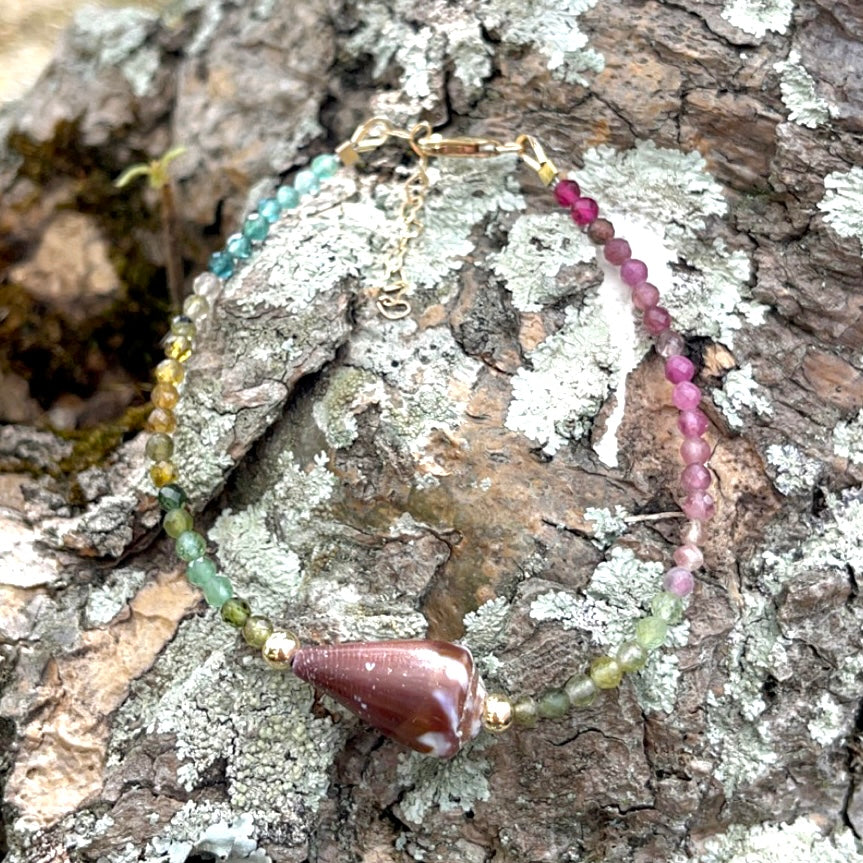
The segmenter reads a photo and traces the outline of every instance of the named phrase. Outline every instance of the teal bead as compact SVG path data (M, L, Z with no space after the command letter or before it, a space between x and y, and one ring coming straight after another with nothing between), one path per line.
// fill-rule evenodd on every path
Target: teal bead
M319 179L325 179L333 176L339 168L340 164L339 158L333 154L322 154L315 157L311 164L311 170Z
M209 270L221 279L228 279L234 273L234 259L231 254L225 251L218 251L211 255L209 261Z
M254 243L261 243L267 238L269 230L269 222L262 216L258 213L251 213L245 220L242 229L242 234Z
M313 171L305 169L298 172L294 180L294 187L300 195L309 194L314 194L318 192L320 188L320 181L318 176Z
M229 254L238 259L248 259L251 255L252 248L250 240L241 233L237 233L230 236L226 243L226 248Z
M172 483L164 486L158 491L158 500L161 508L166 512L183 506L187 501L187 495L181 486Z
M202 556L189 562L186 571L186 576L189 582L197 586L201 587L210 582L217 574L217 567L213 560L207 557Z
M277 189L276 196L278 202L283 209L293 209L298 205L300 196L296 189L287 185L282 185Z
M664 620L670 625L674 625L680 622L683 618L683 604L682 599L666 591L655 594L651 602L651 610L654 615Z
M223 576L216 575L201 587L205 600L210 606L220 608L233 597L233 589L230 580Z
M271 224L277 221L281 214L281 206L276 198L266 198L261 200L258 206L258 212L265 220Z
M192 561L202 556L206 549L206 543L204 537L195 531L191 530L187 530L180 534L176 541L176 553L183 561Z
M636 640L644 649L649 651L657 648L662 645L667 635L668 626L665 620L659 617L653 616L648 616L637 621L636 626Z

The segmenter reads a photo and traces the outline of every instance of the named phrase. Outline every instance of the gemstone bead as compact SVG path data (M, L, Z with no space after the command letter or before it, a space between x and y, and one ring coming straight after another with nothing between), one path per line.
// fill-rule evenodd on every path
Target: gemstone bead
M660 356L667 358L676 355L681 355L685 348L685 342L681 334L674 330L669 329L665 329L655 337L655 343L656 349Z
M685 491L705 490L710 486L712 479L710 472L701 464L694 463L687 466L681 473L681 485Z
M682 442L680 448L680 454L684 464L703 464L707 462L712 454L711 446L700 436L686 437Z
M680 535L681 542L683 546L699 546L704 543L706 536L706 529L703 522L695 520L696 521L689 521L681 528ZM699 565L703 565L703 556ZM675 552L675 560L677 560L677 552Z
M317 156L312 160L311 167L312 172L320 179L325 179L334 176L338 170L340 165L340 159L334 154L325 153Z
M655 616L665 620L669 625L674 625L680 622L683 617L683 604L681 599L677 596L667 591L662 591L654 596L651 601L651 610Z
M171 331L174 335L181 336L193 341L197 334L197 328L191 317L183 314L174 317L171 322Z
M551 689L544 692L540 697L537 703L537 711L540 718L547 719L556 719L564 717L571 706L570 701L566 693L563 689Z
M150 431L158 433L169 434L175 432L177 424L175 416L172 411L156 407L149 414L147 423Z
M554 188L554 195L557 202L562 206L570 208L580 196L580 188L577 182L570 179L561 179Z
M528 728L532 728L536 726L538 719L538 714L537 705L535 699L530 696L520 696L513 704L513 719L515 724Z
M695 366L688 358L678 355L673 355L666 358L665 369L665 378L674 385L685 381L691 381L695 373Z
M151 401L156 407L171 411L177 404L179 400L179 394L176 388L171 384L158 383L154 387L151 393Z
M204 586L217 576L217 568L215 563L211 558L201 556L189 562L186 571L186 576L189 582L199 587Z
M183 506L187 501L187 496L183 488L176 484L170 484L161 488L158 493L158 501L162 510L169 511Z
M201 326L206 320L209 315L210 309L210 305L208 301L204 296L194 294L186 298L183 305L183 310L186 315L196 322L197 326Z
M580 197L571 205L571 214L573 219L578 226L587 226L597 218L599 211L598 204L592 198L586 197Z
M709 426L709 421L706 415L699 409L681 411L678 418L678 427L682 435L687 438L694 438L702 436Z
M232 276L234 271L234 259L227 251L217 251L210 256L208 265L211 272L220 278L226 280Z
M163 340L163 345L166 356L179 362L184 362L191 356L193 345L191 340L186 337L169 333Z
M584 708L590 706L595 700L598 693L598 688L590 676L579 673L569 678L564 686L564 690L572 706L578 708Z
M201 588L206 602L212 607L220 608L233 596L233 588L229 579L223 576L217 575L201 586Z
M228 238L226 242L226 249L235 259L246 259L250 258L252 249L251 242L246 236L241 233L235 233Z
M313 171L306 169L298 172L294 179L294 187L300 195L311 194L316 194L320 188L320 180Z
M293 662L294 674L332 697L368 724L407 747L442 758L450 758L480 731L485 691L469 651L462 646L447 642L422 640L405 640L304 647L296 652Z
M295 208L299 204L300 196L296 189L288 185L281 185L276 192L276 198L281 207L286 210Z
M590 676L596 686L600 689L612 689L618 686L622 679L623 672L621 666L615 658L608 656L599 656L592 661L590 667Z
M692 591L694 587L694 578L691 571L682 567L677 566L670 569L666 572L663 578L663 585L666 591L674 595L682 598L689 595Z
M709 520L715 513L715 503L712 495L705 491L693 491L688 494L682 503L681 508L688 518L701 521Z
M183 533L192 529L193 525L193 518L186 508L180 507L168 511L163 518L163 527L166 533L171 537L176 539Z
M654 336L657 336L670 327L671 321L670 313L663 307L659 306L655 306L644 311L643 324L648 333Z
M613 238L615 233L613 224L609 221L603 218L598 218L590 224L587 229L587 237L594 243L598 245L603 245Z
M281 207L277 199L271 197L262 199L259 203L258 208L258 212L265 220L271 224L275 223L279 218L281 214Z
M648 270L645 263L637 259L630 258L621 262L620 269L620 275L622 280L632 288L647 280Z
M668 625L662 618L651 615L638 620L635 627L636 633L636 641L647 651L654 650L663 644L667 635Z
M691 571L698 569L703 566L704 560L703 554L697 546L691 543L685 543L674 550L673 558L677 565Z
M688 381L682 381L674 386L672 393L672 402L679 410L692 410L698 407L701 401L702 394L700 388Z
M223 620L230 625L236 628L242 628L251 613L251 609L249 603L244 599L235 596L225 602L220 609L220 615Z
M202 557L206 549L206 543L204 537L196 531L188 530L178 536L176 542L176 552L178 557L185 561L193 561Z
M262 648L267 639L273 631L273 626L271 622L267 617L259 615L252 615L246 621L243 627L242 632L243 637L247 644L254 648Z
M621 669L625 673L631 673L642 669L646 663L647 659L647 651L634 639L622 643L616 652L616 659Z
M213 272L203 272L194 279L192 289L194 294L209 302L216 299L221 294L223 286L222 280L217 277ZM194 317L194 315L189 316Z
M160 461L152 465L149 470L150 477L156 487L160 488L173 482L177 479L177 470L175 465L170 461Z
M499 693L488 693L484 700L481 721L484 728L493 733L500 733L506 730L513 724L513 706L510 700L506 695Z
M242 229L242 233L253 243L261 243L268 237L270 223L262 216L258 213L251 213L244 221Z
M645 312L652 308L656 307L659 300L659 291L654 285L648 282L644 281L633 287L632 292L632 301L634 306L639 310Z
M173 454L174 448L173 440L169 435L162 433L157 433L151 435L148 439L145 448L145 452L148 458L154 461L162 461L169 460Z
M157 382L176 385L182 382L185 375L185 371L181 363L173 359L168 358L160 362L155 369L155 378Z
M619 238L612 238L604 245L604 256L608 262L614 265L618 266L631 257L631 249L630 245L625 239Z

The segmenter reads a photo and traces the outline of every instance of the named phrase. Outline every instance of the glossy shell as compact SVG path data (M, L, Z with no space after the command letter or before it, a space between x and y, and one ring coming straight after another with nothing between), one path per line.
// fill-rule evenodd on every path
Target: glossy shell
M485 689L474 666L471 654L466 648L449 642L425 640L406 640L304 647L298 650L293 659L292 669L296 675L332 697L373 727L402 744L420 752L443 758L453 757L464 743L476 736L480 729Z

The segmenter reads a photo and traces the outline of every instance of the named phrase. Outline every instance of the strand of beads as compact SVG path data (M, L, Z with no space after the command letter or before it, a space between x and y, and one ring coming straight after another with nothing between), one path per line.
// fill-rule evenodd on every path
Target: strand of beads
M684 354L684 338L671 327L671 315L659 302L659 290L647 280L648 270L644 262L632 257L630 245L625 239L617 238L611 221L599 217L599 206L594 199L582 195L578 183L564 178L554 185L553 192L557 202L568 209L574 222L586 232L591 241L602 248L606 261L619 268L620 277L631 290L632 304L641 314L643 326L654 339L657 352L665 359L665 377L672 385L671 402L679 410L678 427L683 437L680 453L685 466L681 475L681 485L685 495L681 508L689 519L681 534L681 542L672 555L675 565L664 573L663 589L651 599L651 613L636 621L633 638L622 643L612 655L599 656L593 660L587 672L574 674L562 688L548 689L537 698L522 696L511 702L504 695L489 695L484 725L491 731L504 730L511 722L528 727L535 725L538 718L561 718L572 708L588 707L602 690L616 688L625 674L643 669L649 653L665 643L669 627L682 619L685 599L695 587L693 573L704 564L700 547L705 535L704 523L714 515L714 501L708 490L712 477L706 465L712 451L703 436L708 427L708 417L699 409L702 392L692 381L696 368Z

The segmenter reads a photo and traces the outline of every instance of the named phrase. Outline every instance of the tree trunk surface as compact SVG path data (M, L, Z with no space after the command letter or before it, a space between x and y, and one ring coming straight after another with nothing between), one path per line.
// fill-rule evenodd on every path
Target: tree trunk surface
M125 10L80 13L39 84L0 115L0 332L0 467L0 765L3 777L1 849L10 861L254 861L400 863L863 861L861 763L863 458L863 10L853 0L679 0L249 2L190 0L164 14ZM449 762L409 754L294 678L265 668L188 583L164 533L147 469L141 404L167 306L158 196L142 184L118 191L111 183L125 168L185 145L173 167L184 264L191 280L257 201L375 114L462 135L535 135L643 257L699 368L717 505L688 611L644 671L567 716L477 740ZM273 226L268 242L228 281L190 362L178 412L177 459L201 532L239 595L310 642L432 637L467 643L491 689L540 697L632 635L680 541L678 438L662 364L632 313L623 286L530 170L513 158L433 161L423 231L406 256L412 315L391 323L373 305L393 243L411 153L398 140L342 171Z

